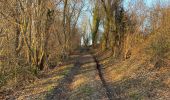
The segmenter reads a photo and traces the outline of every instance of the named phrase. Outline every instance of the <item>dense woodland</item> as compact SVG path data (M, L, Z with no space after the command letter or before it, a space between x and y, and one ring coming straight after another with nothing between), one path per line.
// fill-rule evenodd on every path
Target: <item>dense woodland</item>
M156 1L149 7L145 0L132 0L128 2L125 0L1 0L0 3L0 87L10 86L11 87L15 87L24 83L32 83L40 73L44 73L50 69L61 64L65 61L68 60L70 55L83 47L89 48L96 52L100 52L109 51L110 52L111 59L119 59L120 62L129 59L137 54L140 56L140 53L145 53L153 58L154 61L163 61L169 64L170 56L170 2L165 3L164 0Z

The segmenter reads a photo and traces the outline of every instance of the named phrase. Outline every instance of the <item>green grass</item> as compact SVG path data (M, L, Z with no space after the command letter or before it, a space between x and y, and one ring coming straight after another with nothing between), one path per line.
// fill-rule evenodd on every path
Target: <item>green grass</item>
M132 91L134 92L129 93L129 98L130 96L131 100L142 100L142 98L141 94L137 91Z
M89 95L93 93L94 91L94 89L88 86L85 86L81 88L81 90L84 94Z

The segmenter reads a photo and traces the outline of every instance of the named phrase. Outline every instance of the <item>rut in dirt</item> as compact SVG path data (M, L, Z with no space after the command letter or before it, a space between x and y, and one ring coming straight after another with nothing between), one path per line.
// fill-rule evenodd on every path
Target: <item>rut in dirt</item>
M109 87L107 84L103 75L101 65L100 66L99 62L95 56L93 56L93 58L96 64L96 67L98 71L100 79L102 82L103 86L106 90L106 95L107 95L109 100L114 100L113 97L113 92Z

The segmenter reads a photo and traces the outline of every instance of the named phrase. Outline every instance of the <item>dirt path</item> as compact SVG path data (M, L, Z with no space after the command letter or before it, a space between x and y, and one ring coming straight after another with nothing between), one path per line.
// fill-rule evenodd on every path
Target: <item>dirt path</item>
M59 99L60 100L69 98L67 97L68 93L67 93L69 90L69 86L73 81L73 79L76 74L80 68L81 65L78 59L77 59L75 64L74 65L74 66L70 71L63 79L63 81L62 79L60 83L59 81L59 85L53 89L50 93L47 94L46 99L49 100L54 100Z
M54 71L53 76L49 75L49 77L44 79L43 82L45 81L45 83L42 83L41 82L42 80L41 79L39 83L38 81L36 85L33 84L30 90L29 88L26 92L24 89L23 93L24 95L19 96L17 100L110 100L108 88L105 83L99 68L97 67L99 66L93 56L87 53L82 53L73 59L76 61L72 64L60 70L56 69L56 71ZM31 92L31 91L36 91L33 95ZM41 84L41 86L39 86L40 82ZM43 92L42 90L43 88Z
M62 80L58 86L47 95L46 99L49 100L86 100L109 100L107 94L107 93L104 87L103 86L101 79L98 72L96 68L96 63L92 56L89 54L82 54L77 60L77 61L74 66L75 66L66 77Z

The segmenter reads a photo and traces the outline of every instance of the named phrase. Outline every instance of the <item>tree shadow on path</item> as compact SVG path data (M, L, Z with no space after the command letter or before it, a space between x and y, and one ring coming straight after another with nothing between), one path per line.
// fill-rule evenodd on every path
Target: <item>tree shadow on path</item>
M59 82L58 86L54 88L51 92L46 95L46 100L65 100L69 97L67 97L67 93L69 90L69 86L72 82L74 78L74 77L78 72L78 71L80 68L81 64L79 60L78 61L79 57L78 57L77 61L74 65L74 66L64 78Z

